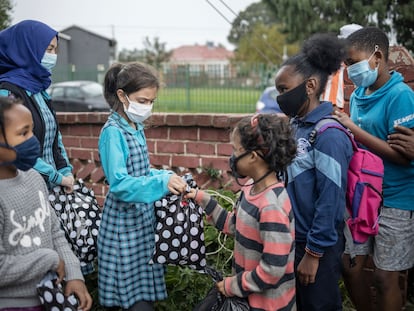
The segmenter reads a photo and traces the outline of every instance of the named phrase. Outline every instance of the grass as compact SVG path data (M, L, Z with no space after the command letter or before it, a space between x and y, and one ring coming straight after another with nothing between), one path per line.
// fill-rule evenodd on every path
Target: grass
M166 87L161 89L158 94L157 102L154 106L154 111L159 112L208 113L254 113L256 103L262 91L258 89L238 88L170 88Z

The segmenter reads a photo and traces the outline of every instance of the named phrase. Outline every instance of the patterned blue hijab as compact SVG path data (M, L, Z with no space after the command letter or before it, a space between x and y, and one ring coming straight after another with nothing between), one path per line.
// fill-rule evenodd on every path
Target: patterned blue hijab
M0 81L9 82L33 93L37 93L48 88L51 83L50 77L51 73L41 65L41 60L53 37L57 36L57 32L42 22L31 20L26 20L0 31Z

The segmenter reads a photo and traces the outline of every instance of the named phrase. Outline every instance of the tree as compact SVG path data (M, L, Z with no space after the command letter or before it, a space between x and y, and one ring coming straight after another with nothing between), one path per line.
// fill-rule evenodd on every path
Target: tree
M235 61L241 61L249 63L263 63L269 65L279 65L287 55L292 55L298 51L298 44L286 44L286 35L280 32L280 26L276 25L268 26L261 24L256 24L250 34L242 37L239 42L238 47L235 52Z
M387 32L395 31L397 35L397 41L410 50L414 50L414 1L406 0L298 0L294 1L288 0L262 0L276 16L278 20L282 23L290 41L302 40L308 37L315 32L324 32L328 31L337 33L340 27L346 24L353 23L357 23L365 26L372 25L380 28Z
M147 63L153 66L157 69L160 69L162 63L167 62L168 62L172 54L172 51L167 51L166 48L166 43L162 43L160 42L158 37L155 37L152 43L148 37L146 37L143 43L145 48L144 51L144 58L146 62Z
M145 62L144 52L145 51L136 49L136 48L132 50L128 50L124 48L124 49L121 50L118 55L118 60L121 62L132 62L134 61Z
M274 24L276 20L276 16L274 11L270 10L266 4L262 2L258 2L250 5L236 17L232 23L232 27L229 34L227 38L229 42L234 44L237 46L241 38L251 33L255 25L259 23L268 26Z
M10 1L11 0L0 0L0 30L3 29L8 28L6 27L10 26L11 20L10 13L12 9L12 7Z

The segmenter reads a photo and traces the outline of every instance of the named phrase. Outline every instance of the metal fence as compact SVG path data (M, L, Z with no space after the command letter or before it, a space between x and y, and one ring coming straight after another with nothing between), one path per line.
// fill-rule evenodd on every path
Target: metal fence
M159 92L157 102L154 106L154 110L158 112L182 112L247 113L254 112L257 100L265 87L273 83L273 76L277 69L260 64L235 63L222 65L196 65L192 64L166 65L158 70L162 87ZM102 83L105 71L88 68L76 69L69 67L56 67L53 72L52 81L57 82L71 80L92 80Z

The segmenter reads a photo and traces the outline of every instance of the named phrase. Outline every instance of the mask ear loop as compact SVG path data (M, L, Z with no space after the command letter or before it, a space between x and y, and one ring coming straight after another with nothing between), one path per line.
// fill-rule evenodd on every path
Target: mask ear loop
M374 56L377 51L379 51L379 47L380 46L376 45L375 44L374 51L369 58L368 61ZM379 67L379 63L377 64L376 65L375 69L378 69Z
M375 54L379 49L379 47L380 46L376 45L375 44L374 51L370 56L368 59L369 62L370 60Z

